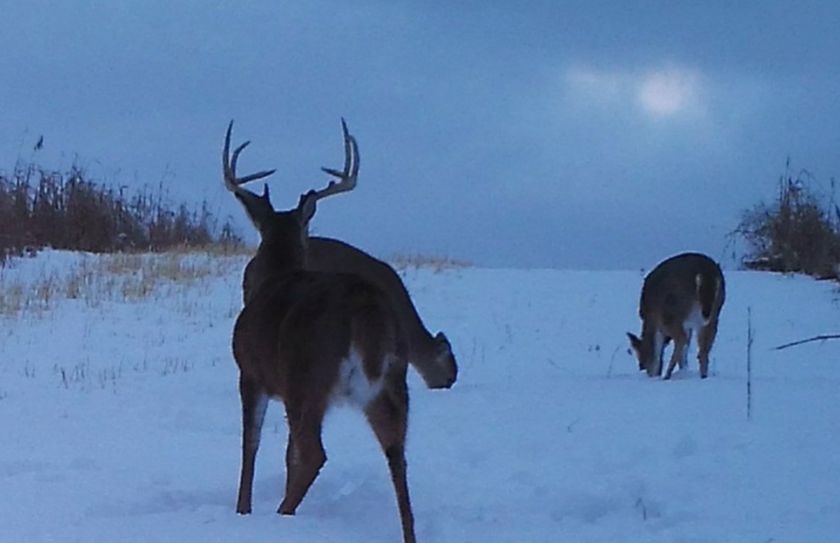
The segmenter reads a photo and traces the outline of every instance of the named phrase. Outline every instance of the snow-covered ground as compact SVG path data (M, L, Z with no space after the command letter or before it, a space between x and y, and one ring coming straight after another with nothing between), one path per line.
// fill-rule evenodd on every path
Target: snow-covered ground
M641 375L627 350L625 331L638 331L637 305L641 273L467 269L436 273L422 269L405 271L405 279L429 328L447 331L460 362L459 381L450 391L428 391L414 372L410 375L409 481L420 542L649 542L810 542L835 540L840 532L840 342L815 343L779 352L770 347L791 340L837 330L840 312L833 286L803 278L744 272L727 272L728 296L712 358L712 377L700 381L692 351L690 370L667 383ZM214 272L186 284L157 284L149 297L51 300L48 309L29 309L0 321L0 542L159 542L208 541L369 542L400 540L398 515L385 461L361 415L349 409L335 409L328 417L324 438L329 460L294 518L276 515L284 480L285 422L280 404L271 405L258 460L253 515L242 517L234 512L240 456L240 420L236 371L229 347L232 324L239 309L242 257L222 257ZM34 278L78 266L95 258L53 252L1 272L0 285L24 284ZM747 307L754 327L751 421L747 419Z

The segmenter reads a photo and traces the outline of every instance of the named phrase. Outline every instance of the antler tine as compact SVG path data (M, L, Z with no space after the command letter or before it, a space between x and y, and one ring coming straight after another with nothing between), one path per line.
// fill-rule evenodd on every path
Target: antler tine
M345 157L343 172L332 168L322 167L323 171L339 179L339 181L330 181L327 187L318 191L314 191L314 196L319 200L331 195L353 190L356 186L360 160L358 145L354 136L350 134L344 119L341 120L344 139Z
M236 177L236 167L240 153L250 144L250 140L239 145L230 155L230 142L233 123L231 119L227 129L223 151L223 174L225 187L232 192L240 194L254 194L240 186L255 180L264 178L274 173L275 169L262 171L242 177Z

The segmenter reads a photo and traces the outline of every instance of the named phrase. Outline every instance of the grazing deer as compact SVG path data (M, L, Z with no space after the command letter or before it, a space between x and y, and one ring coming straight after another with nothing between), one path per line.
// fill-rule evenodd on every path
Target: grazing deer
M662 375L662 353L669 340L674 339L674 349L664 379L670 379L676 364L682 369L687 365L687 349L693 333L697 331L698 357L701 378L706 378L708 374L709 355L717 331L719 315L725 299L725 283L723 274L718 264L705 255L697 253L683 253L669 258L657 265L645 278L641 294L639 314L643 322L641 339L632 333L627 334L639 363L639 370L646 370L649 376Z
M385 292L400 321L401 328L407 339L408 359L422 377L429 388L450 388L457 379L457 363L449 341L442 331L433 336L424 325L404 284L394 269L386 263L351 245L335 239L320 237L309 237L305 268L313 271L353 273L376 285ZM237 196L244 206L251 221L260 230L260 222L274 213L266 186L262 196L249 192ZM243 297L245 302L273 272L265 266L263 262L254 258L246 266L243 279ZM359 158L356 154L354 167L358 172ZM349 138L344 123L345 141Z
M250 513L255 460L269 397L284 401L289 430L286 458L286 489L278 513L293 515L327 458L321 440L322 422L327 408L341 401L362 408L385 454L396 494L405 542L415 542L413 519L406 477L405 444L408 408L406 349L397 318L384 291L357 275L308 271L304 268L307 254L308 224L315 212L317 200L354 188L358 169L358 146L345 127L345 170L323 169L340 180L323 189L302 194L296 207L287 211L274 211L266 188L261 199L241 186L245 183L271 175L274 170L236 177L236 160L249 141L230 152L231 121L226 134L223 155L224 185L245 205L258 228L262 240L251 265L262 278L236 320L233 335L233 353L241 374L239 383L243 418L242 464L237 509L240 514Z
M314 236L309 238L306 268L312 271L353 273L376 285L385 292L400 321L401 328L406 336L409 362L419 373L428 387L433 389L450 388L457 379L457 363L449 341L443 332L432 335L425 326L415 307L403 282L395 270L388 264L347 243L334 239ZM253 285L261 283L262 279L250 262L244 272L243 289L246 299L249 291L254 290Z

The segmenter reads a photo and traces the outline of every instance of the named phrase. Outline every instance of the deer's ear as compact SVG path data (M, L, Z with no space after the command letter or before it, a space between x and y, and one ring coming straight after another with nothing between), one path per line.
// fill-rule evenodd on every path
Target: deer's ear
M303 224L307 224L313 217L316 211L317 195L314 190L311 190L300 197L299 203L297 209L301 216Z
M266 186L261 197L256 194L248 191L242 191L235 193L235 197L240 201L244 208L248 217L258 230L264 224L274 212L268 193L268 188Z
M635 335L631 333L627 333L627 335L630 341L631 345L631 346L634 350L638 352L640 350L641 344L641 340Z

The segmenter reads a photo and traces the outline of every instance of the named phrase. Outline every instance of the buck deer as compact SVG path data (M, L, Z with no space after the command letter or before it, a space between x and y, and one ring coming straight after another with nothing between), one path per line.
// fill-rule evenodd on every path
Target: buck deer
M639 363L639 369L647 371L649 376L660 376L662 372L662 356L664 348L670 340L674 339L674 347L664 379L670 379L676 364L682 369L687 365L687 349L693 333L697 331L698 357L701 378L706 378L708 374L709 354L717 332L719 315L725 300L725 282L720 266L708 257L698 253L684 253L669 258L657 265L645 278L641 294L639 314L643 322L641 339L632 333L627 334Z
M345 127L345 166L343 171L323 169L340 180L323 189L302 194L295 209L276 212L270 202L267 185L261 198L241 186L246 183L272 175L274 169L237 178L236 169L238 157L249 141L230 152L231 121L226 134L223 155L224 185L245 205L258 228L262 240L251 265L262 278L236 320L233 335L233 353L241 374L239 383L243 418L242 466L236 512L250 514L255 460L268 398L281 399L285 405L289 431L286 455L286 490L277 512L292 516L327 459L320 436L325 411L336 402L350 402L363 410L386 456L396 495L405 542L415 542L413 519L406 477L405 444L408 406L406 349L397 318L384 291L357 275L304 270L307 253L307 229L319 199L355 188L358 167L358 146Z
M450 388L457 379L457 363L449 342L443 331L432 336L423 323L402 280L390 265L351 245L335 239L320 237L309 237L305 268L313 271L353 273L378 286L388 297L392 307L396 312L407 341L408 359L421 376L429 388ZM249 192L237 196L243 204L250 219L259 230L263 217L271 217L274 212L266 186L262 196ZM254 258L246 266L243 278L243 297L245 302L273 272L265 266L263 262ZM342 121L345 142L350 141L346 126ZM358 173L359 156L355 155L354 167Z

